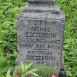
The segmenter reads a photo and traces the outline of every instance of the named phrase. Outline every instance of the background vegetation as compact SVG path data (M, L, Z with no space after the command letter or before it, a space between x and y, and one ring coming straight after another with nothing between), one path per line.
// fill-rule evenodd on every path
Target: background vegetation
M17 51L17 27L16 23L17 19L17 16L24 6L26 4L28 4L24 1L26 0L0 0L0 74L5 74L6 72L9 68L14 66L15 65L14 62L16 57ZM66 18L65 27L65 34L64 47L63 52L64 50L65 60L65 65L68 77L75 77L77 74L77 0L56 0L56 4L61 7L61 9L65 14Z

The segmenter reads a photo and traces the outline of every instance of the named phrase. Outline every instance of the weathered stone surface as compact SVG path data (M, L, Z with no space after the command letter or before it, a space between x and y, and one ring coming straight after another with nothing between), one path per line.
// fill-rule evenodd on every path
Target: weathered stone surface
M29 61L33 61L39 64L43 64L49 66L51 66L57 69L58 70L60 70L60 67L62 67L64 63L64 60L62 54L63 39L64 33L64 23L65 17L63 13L61 12L59 7L55 6L53 6L47 3L47 4L40 3L36 4L38 3L32 3L34 4L30 3L32 4L25 6L21 13L19 14L18 19L18 56L16 61L18 65L20 62L21 61L25 62L29 60ZM29 1L31 0L27 0Z
M29 2L53 2L55 0L26 0Z

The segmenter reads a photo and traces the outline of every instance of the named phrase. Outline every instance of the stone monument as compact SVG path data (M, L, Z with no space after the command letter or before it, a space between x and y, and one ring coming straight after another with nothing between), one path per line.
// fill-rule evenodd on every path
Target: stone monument
M19 13L18 20L18 56L16 60L17 65L18 64L22 61L25 62L29 61L33 61L39 64L42 64L53 67L54 68L57 70L60 70L61 67L63 67L64 61L62 51L63 44L64 28L64 22L65 18L64 14L60 11L60 8L54 5L54 0L26 0L28 1L28 5L25 6L20 14Z

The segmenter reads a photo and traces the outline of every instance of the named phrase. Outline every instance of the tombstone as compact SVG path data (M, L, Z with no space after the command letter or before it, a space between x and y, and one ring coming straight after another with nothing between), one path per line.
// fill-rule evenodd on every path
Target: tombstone
M54 0L26 0L28 1L28 5L25 6L20 14L19 13L18 20L18 56L16 60L17 65L18 64L22 61L22 62L33 61L37 63L38 64L42 64L53 67L54 68L59 71L62 66L63 68L64 62L62 51L63 44L64 30L64 24L65 16L60 10L60 8L54 5Z

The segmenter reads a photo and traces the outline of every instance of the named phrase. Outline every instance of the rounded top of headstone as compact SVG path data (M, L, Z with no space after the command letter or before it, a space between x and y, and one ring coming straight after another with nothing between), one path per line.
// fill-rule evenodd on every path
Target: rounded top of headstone
M27 2L54 2L56 0L27 0Z

